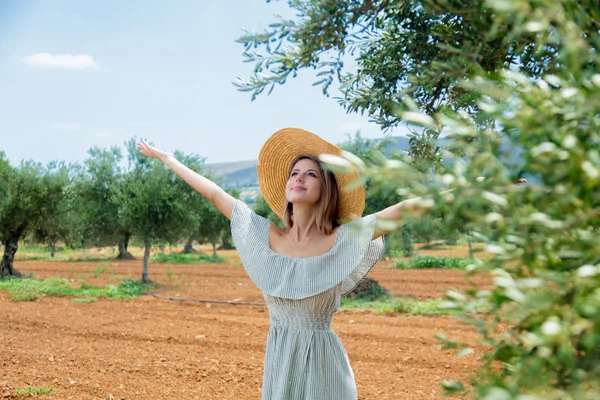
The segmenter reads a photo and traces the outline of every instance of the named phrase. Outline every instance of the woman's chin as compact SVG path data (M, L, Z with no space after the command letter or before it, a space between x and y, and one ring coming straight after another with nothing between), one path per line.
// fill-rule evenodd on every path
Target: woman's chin
M316 204L316 200L310 199L304 196L295 196L293 195L288 197L287 201L295 206L313 206Z

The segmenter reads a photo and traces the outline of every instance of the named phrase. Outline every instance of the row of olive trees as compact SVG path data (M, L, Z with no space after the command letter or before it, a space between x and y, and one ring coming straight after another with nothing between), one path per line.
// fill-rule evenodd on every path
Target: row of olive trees
M142 280L148 280L148 263L151 247L157 244L187 242L211 242L214 252L218 243L228 232L228 221L203 197L161 164L140 154L135 147L135 138L126 142L126 159L120 147L103 148L90 148L88 158L81 164L50 163L46 166L27 160L16 166L11 166L4 154L0 153L0 238L4 251L0 267L0 276L17 274L13 265L19 242L24 238L49 245L52 255L58 241L72 247L95 246L117 246L119 259L133 258L127 248L132 237L144 244ZM205 175L204 159L196 155L177 152L176 156L192 169Z

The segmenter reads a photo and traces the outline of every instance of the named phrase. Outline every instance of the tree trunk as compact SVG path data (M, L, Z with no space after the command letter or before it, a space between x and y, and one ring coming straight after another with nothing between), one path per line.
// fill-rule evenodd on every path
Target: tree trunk
M213 250L213 257L217 258L217 238L213 235L211 235L211 242Z
M144 242L145 245L144 250L143 267L142 276L142 280L144 283L148 283L149 281L148 266L150 253L151 245L151 241L147 239Z
M473 249L470 232L468 230L467 232L467 236L469 252L469 257L472 258L473 258L474 254Z
M55 254L56 246L54 242L52 242L52 244L51 242L49 246L50 248L50 252L51 258L54 258Z
M414 254L414 248L411 235L405 225L401 229L402 242L403 246L403 250L404 256L408 258L412 258Z
M129 234L123 234L120 238L118 244L118 252L117 259L124 260L134 260L135 258L132 254L128 252L128 245L131 235Z
M187 241L182 252L184 254L198 253L197 252L193 247L193 244L194 240L193 236L190 236Z
M224 250L228 250L233 248L233 246L231 242L231 236L229 232L228 232L224 234L223 235L221 239L221 246L218 248Z
M20 274L14 267L14 257L18 249L18 242L20 237L25 230L27 224L23 224L18 227L16 231L12 232L11 236L3 243L4 247L4 253L1 261L0 262L0 276L20 276Z

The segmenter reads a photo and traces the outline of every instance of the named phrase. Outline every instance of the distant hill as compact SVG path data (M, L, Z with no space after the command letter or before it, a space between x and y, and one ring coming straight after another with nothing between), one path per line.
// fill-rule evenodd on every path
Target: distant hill
M246 161L242 161L219 163L214 163L205 165L210 171L220 175L224 175L228 174L247 168L252 167L256 167L257 160L248 160Z

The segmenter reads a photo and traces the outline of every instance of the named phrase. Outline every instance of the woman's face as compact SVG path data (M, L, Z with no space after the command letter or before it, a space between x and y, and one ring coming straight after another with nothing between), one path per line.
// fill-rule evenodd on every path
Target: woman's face
M286 197L289 202L293 204L316 204L320 198L321 194L321 183L322 177L319 171L318 165L313 161L309 159L301 159L293 167L286 185Z

